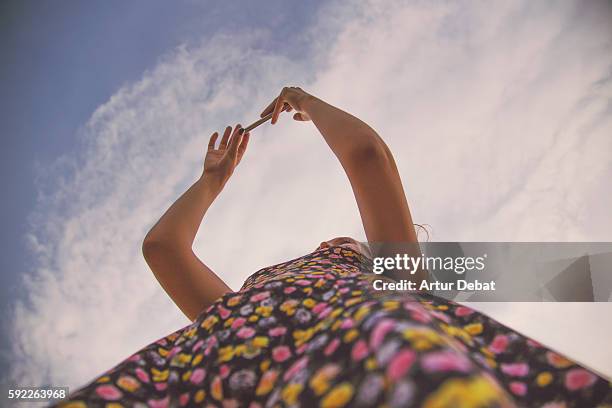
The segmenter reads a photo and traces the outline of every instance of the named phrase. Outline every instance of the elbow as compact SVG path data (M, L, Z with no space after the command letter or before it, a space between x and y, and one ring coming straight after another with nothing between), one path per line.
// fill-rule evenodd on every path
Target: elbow
M350 151L348 155L348 161L354 165L373 164L378 164L382 165L388 162L389 160L390 151L384 142L377 136L355 144Z
M141 248L143 256L148 262L166 249L167 245L164 241L157 237L149 233L145 237L142 243Z

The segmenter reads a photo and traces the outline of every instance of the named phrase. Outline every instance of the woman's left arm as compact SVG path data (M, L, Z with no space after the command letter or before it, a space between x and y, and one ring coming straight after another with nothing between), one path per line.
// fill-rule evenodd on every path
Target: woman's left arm
M157 279L168 294L188 318L193 321L201 311L214 302L217 298L231 290L220 278L195 255L192 245L201 222L209 207L220 193L244 154L248 143L249 134L239 135L240 125L233 128L227 126L219 146L214 148L218 135L216 131L210 138L202 175L164 214L148 233L143 241L142 250L146 261Z

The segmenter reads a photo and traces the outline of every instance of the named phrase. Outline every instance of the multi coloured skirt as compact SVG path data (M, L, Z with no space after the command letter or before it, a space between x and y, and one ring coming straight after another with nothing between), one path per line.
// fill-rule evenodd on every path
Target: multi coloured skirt
M199 315L195 322L147 346L72 394L58 405L66 407L97 406L144 406L279 407L283 406L360 407L382 406L391 407L583 407L612 406L610 382L562 355L470 308L432 295L374 291L367 258L342 246L319 250L288 262L261 269L247 279L240 291L225 294Z

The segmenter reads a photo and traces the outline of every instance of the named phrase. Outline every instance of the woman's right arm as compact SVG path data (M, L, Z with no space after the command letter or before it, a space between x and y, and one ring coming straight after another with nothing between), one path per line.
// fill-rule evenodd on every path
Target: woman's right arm
M400 247L412 246L418 248L417 236L398 170L392 153L377 132L358 118L311 95L298 88L284 88L280 95L263 111L262 116L274 111L271 123L275 123L284 104L290 105L291 109L296 111L294 120L312 120L343 167L351 184L368 241L374 247L390 249L395 252ZM415 276L417 281L423 278L424 274L420 273Z

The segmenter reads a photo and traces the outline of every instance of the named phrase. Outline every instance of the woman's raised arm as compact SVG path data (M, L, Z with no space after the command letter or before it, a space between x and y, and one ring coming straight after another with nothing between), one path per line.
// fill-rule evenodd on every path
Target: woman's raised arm
M382 138L369 126L358 118L315 97L296 87L284 88L279 96L262 112L262 116L274 111L271 123L275 123L285 103L290 106L289 111L295 111L293 118L299 121L312 120L343 167L351 184L368 241L373 248L384 248L394 250L412 245L412 249L417 248L417 236L396 164L392 154ZM415 277L419 280L425 277L420 274Z
M194 254L192 247L195 236L205 213L218 195L240 161L248 144L249 134L240 135L238 124L234 129L227 127L218 147L214 147L218 136L216 132L211 136L206 155L203 174L183 195L177 199L152 228L144 239L142 247L144 257L155 276L167 293L190 320L194 320L200 312L215 301L218 297L231 290L223 281Z

